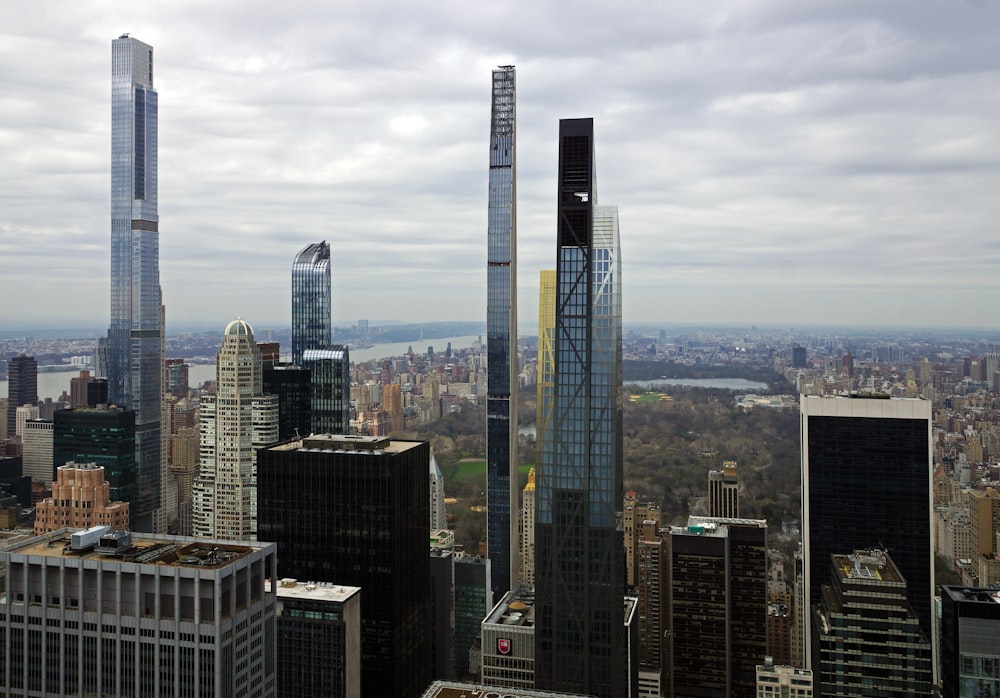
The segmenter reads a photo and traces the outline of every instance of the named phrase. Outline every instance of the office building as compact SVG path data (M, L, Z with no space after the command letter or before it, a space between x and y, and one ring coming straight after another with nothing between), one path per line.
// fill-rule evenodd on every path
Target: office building
M290 364L277 363L272 366L263 365L263 389L266 394L276 395L278 399L278 440L284 440L305 436L312 433L312 373L310 369Z
M884 399L876 397L823 397L801 396L803 518L802 533L805 576L805 603L811 608L821 601L821 586L831 584L829 561L831 554L868 547L875 541L885 548L906 580L907 599L919 619L925 636L933 639L932 463L931 402L918 399ZM807 624L803 629L807 643L810 637ZM806 646L807 662L813 654Z
M890 556L881 549L862 549L850 554L831 554L829 577L832 583L823 585L822 602L813 606L811 617L811 661L817 693L821 695L910 697L931 695L933 657L930 643L907 599L906 581Z
M455 619L455 564L454 535L449 531L432 531L430 551L430 579L432 614L432 628L434 664L433 678L447 680L455 679L454 653Z
M22 469L23 475L30 476L32 481L46 485L53 481L53 422L49 420L31 419L25 421L22 436Z
M958 698L966 696L1000 696L1000 623L1000 590L993 588L974 588L942 585L941 589L941 622L940 633L942 694L944 698Z
M489 186L487 278L488 289L487 318L487 482L488 508L487 533L488 553L492 563L494 592L499 598L517 584L517 423L517 401L518 375L516 291L516 95L514 66L503 66L492 72L492 102L489 162Z
M14 436L23 437L24 427L25 423L30 420L38 421L41 417L39 408L37 404L26 404L16 408L15 413L15 425Z
M757 666L757 698L813 698L814 693L812 672L808 670L785 665L776 664L770 661L765 661L765 663Z
M708 475L709 495L709 517L739 518L739 505L738 494L739 480L736 461L724 461L722 470L710 470Z
M663 693L668 696L723 696L737 698L756 696L756 665L762 664L767 653L767 591L766 522L759 520L714 518L691 516L686 527L671 527L669 543L669 589L666 613L668 621L663 633L666 643L664 666L671 667Z
M320 349L308 349L304 351L301 365L311 372L312 389L311 414L311 434L350 434L350 366L349 351L347 345L333 345Z
M618 523L623 496L621 278L617 207L596 207L593 119L560 120L557 234L557 280L554 347L555 361L552 418L541 455L537 486L536 555L536 683L540 688L589 693L602 697L624 695L628 685L628 644L622 617L625 580L624 542Z
M189 379L189 365L181 358L173 358L164 360L164 383L165 392L173 395L179 399L186 398L190 390Z
M248 540L255 538L257 526L256 458L258 449L277 441L278 408L276 396L263 394L261 356L250 325L239 318L226 325L223 342L217 355L217 383L215 395L206 395L201 398L200 415L200 460L198 475L193 484L192 529L196 537Z
M277 641L277 695L281 698L311 698L319 696L334 698L361 698L361 589L357 587L298 582L293 579L282 579L276 585Z
M111 178L111 284L110 325L106 339L99 348L99 373L108 379L109 402L135 411L139 498L132 503L133 528L152 532L160 501L161 479L161 413L163 354L162 300L159 279L158 189L157 185L158 97L153 85L153 48L125 34L112 42L112 155Z
M966 494L968 506L968 520L971 551L975 557L981 556L992 557L1000 551L997 547L997 533L1000 529L1000 489L989 487L983 490L969 490Z
M650 501L640 501L636 492L630 491L625 494L623 505L623 527L625 543L627 583L630 588L637 585L637 548L642 535L645 522L651 521L658 526L661 521L661 514L659 505Z
M792 352L792 368L807 368L807 352L806 347L798 346L794 346Z
M421 698L494 698L499 695L503 698L592 698L592 696L582 694L557 691L518 689L507 689L500 693L496 687L477 684L445 681L435 681L422 693Z
M637 598L636 606L638 641L638 651L637 656L640 697L660 698L662 690L665 645L664 637L669 589L668 541L661 535L658 521L645 520L640 528L635 554Z
M91 374L89 370L81 370L78 376L70 379L70 408L83 407L87 406L87 400L88 394L87 387L92 379Z
M53 468L57 469L64 464L73 461L79 463L94 463L104 468L103 477L109 487L110 500L132 503L138 501L138 488L135 458L135 412L128 409L105 406L98 407L79 407L55 412L53 420Z
M8 439L17 434L16 425L16 409L24 405L36 405L38 401L37 384L37 362L34 357L22 354L11 358L8 362L8 389L6 418Z
M430 682L434 666L428 540L429 501L428 480L429 443L339 435L315 435L263 448L258 455L258 538L278 543L280 576L362 587L362 688L365 696L418 696Z
M519 525L520 531L520 547L519 552L520 570L519 583L527 585L534 585L535 579L535 532L536 510L536 473L535 468L530 468L528 476L528 480L522 494Z
M87 384L87 406L95 406L103 404L108 404L108 382L106 378L92 378Z
M491 578L492 559L462 555L454 560L455 581L454 586L455 599L454 606L455 619L454 652L457 677L465 677L474 672L470 670L469 652L477 643L480 638L482 622L493 605Z
M304 351L328 348L332 342L330 245L324 241L308 245L296 255L292 267L292 364L302 366Z
M489 613L482 621L482 681L485 685L507 689L533 689L535 685L535 600L531 586L523 585L519 589L509 592ZM498 691L502 695L508 691Z
M107 526L113 531L129 529L129 505L127 501L113 500L109 484L106 480L106 468L94 463L75 463L71 461L56 468L56 479L52 485L52 496L36 504L34 535L40 535L64 528L89 528L100 525Z
M239 696L268 698L276 696L274 591L265 591L264 579L275 578L275 545L267 543L236 543L169 536L63 529L0 548L0 571L6 575L6 592L0 599L0 611L5 617L0 653L4 658L0 689L4 695L59 696Z

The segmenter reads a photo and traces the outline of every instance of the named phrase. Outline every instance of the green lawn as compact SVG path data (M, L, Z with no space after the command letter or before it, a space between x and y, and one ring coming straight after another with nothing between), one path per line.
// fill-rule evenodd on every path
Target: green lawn
M486 473L486 460L468 460L463 462L458 463L458 477L464 478L481 477L485 477ZM519 466L519 472L525 476L534 465L527 464Z

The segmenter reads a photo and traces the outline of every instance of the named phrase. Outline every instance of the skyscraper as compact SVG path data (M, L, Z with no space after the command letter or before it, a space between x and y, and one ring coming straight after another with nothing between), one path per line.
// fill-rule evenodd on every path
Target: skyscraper
M27 404L34 405L38 402L37 385L37 361L32 357L22 354L9 360L8 365L8 377L9 375L7 410L6 417L8 438L13 438L16 432L16 416L17 408Z
M429 498L428 477L429 443L343 435L315 435L274 445L259 451L259 538L276 542L280 553L278 576L362 587L362 689L365 696L419 696L431 681L434 665L433 619L428 542Z
M257 449L278 440L278 411L277 396L263 394L261 356L250 325L242 320L235 320L226 327L224 339L217 356L217 394L203 396L201 400L201 443L199 472L193 487L193 532L196 536L239 540L254 539L257 528L257 480L256 467Z
M536 540L537 687L609 697L625 695L628 681L627 641L623 619L625 568L623 536L617 524L623 498L621 297L617 207L596 207L592 119L560 120L558 190L554 397L550 432L546 436L538 474Z
M551 428L552 414L552 406L554 398L554 371L555 361L554 350L555 316L556 274L555 270L541 270L539 276L540 291L539 296L538 358L536 397L536 434L535 447L536 457L544 451L545 437Z
M135 413L128 409L103 406L94 408L84 407L55 411L53 418L53 465L56 469L71 461L84 464L93 463L103 467L111 500L127 502L132 507L138 495L135 461Z
M110 402L133 409L136 415L136 459L138 467L139 499L132 504L133 526L139 530L152 531L154 511L160 507L161 457L161 387L163 358L161 298L159 272L157 193L157 93L153 87L153 52L151 47L125 34L112 42L112 156L111 179L111 321L106 342L101 349L101 367L108 380Z
M739 479L736 461L724 461L722 470L710 470L708 475L709 491L709 515L713 517L738 518L739 514L738 487Z
M311 433L334 434L350 434L350 364L348 345L333 345L318 349L308 349L303 352L300 365L310 370L312 388L311 409Z
M503 66L492 72L492 107L489 164L487 351L488 357L487 399L488 503L487 544L492 566L494 594L497 599L516 584L517 528L516 506L517 498L517 342L516 319L516 116L515 71L513 66Z
M822 601L822 585L832 585L830 555L869 547L873 543L886 550L906 581L906 599L919 619L924 636L934 638L933 613L932 484L931 402L918 399L892 399L873 397L825 397L801 396L801 423L803 542L805 580L804 601L810 609ZM808 611L797 618L809 643ZM813 653L807 645L806 661Z
M309 349L325 349L332 343L331 318L331 293L330 250L329 243L308 244L295 258L292 268L292 364L301 365L304 352Z

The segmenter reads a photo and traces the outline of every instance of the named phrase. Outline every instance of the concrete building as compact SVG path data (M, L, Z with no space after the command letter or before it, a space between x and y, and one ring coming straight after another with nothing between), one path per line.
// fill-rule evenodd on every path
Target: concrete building
M0 548L0 570L6 578L6 589L0 600L4 632L0 637L2 662L0 689L5 695L56 696L102 695L276 697L275 626L275 594L265 590L264 580L276 577L275 545L267 543L237 543L170 536L138 534L104 534L95 542L80 532L64 529Z
M657 698L661 695L663 674L665 642L664 637L669 590L668 562L667 558L669 550L667 542L660 533L659 523L653 519L643 522L636 551L636 569L638 640L638 678L641 697Z
M250 325L242 320L234 320L225 329L224 339L217 356L217 386L215 395L202 396L200 411L200 447L198 475L193 484L192 528L194 535L201 537L251 540L255 538L257 529L257 508L256 461L258 448L277 442L278 426L277 396L263 394L261 355Z
M622 513L624 537L626 549L626 565L627 583L630 588L637 585L637 548L646 521L653 521L658 527L661 521L661 513L659 505L650 501L640 501L636 492L630 491L625 494Z
M971 490L967 491L968 519L972 541L972 552L977 556L987 556L991 557L997 553L996 542L996 535L1000 528L1000 491L992 487L981 490Z
M739 502L738 493L739 481L737 465L735 461L724 461L722 470L710 470L708 476L709 510L709 517L739 518Z
M111 499L109 483L105 479L105 467L92 463L76 463L70 462L56 468L57 477L52 486L52 496L38 503L36 507L34 534L38 536L64 528L88 528L101 525L108 526L112 531L129 530L129 502Z
M1000 590L993 588L971 588L942 585L941 589L941 675L944 698L958 698L966 696L1000 696L1000 625Z
M357 587L298 582L292 579L282 579L276 584L277 644L277 695L281 698L312 698L318 696L333 698L361 698L361 589Z
M723 696L735 698L753 698L756 687L756 666L765 660L767 635L766 521L744 519L717 519L691 516L687 527L671 527L669 543L669 590L666 614L669 620L664 632L667 642L665 665L671 668L663 690L665 696Z
M428 547L429 493L428 489L429 443L325 434L278 443L258 452L258 538L277 542L280 576L362 587L362 685L365 696L417 696L431 682L434 666L433 615Z
M534 593L530 587L523 586L519 589L507 593L482 622L482 682L486 685L518 690L533 689L535 684L535 608Z
M931 695L933 657L930 643L919 624L919 620L908 601L906 581L888 554L881 550L867 549L848 554L831 555L831 585L823 585L821 603L813 606L811 617L812 641L812 667L817 692L821 695L867 696L871 695L907 697Z
M40 411L37 404L26 404L17 407L15 410L14 427L13 435L23 437L24 425L26 421L33 420L40 420Z
M764 665L758 665L756 669L757 691L757 698L812 698L814 694L812 671L785 665L777 665L767 660Z
M33 481L48 486L53 480L54 473L53 462L53 422L49 420L32 419L25 422L22 436L22 471L24 475L31 477Z

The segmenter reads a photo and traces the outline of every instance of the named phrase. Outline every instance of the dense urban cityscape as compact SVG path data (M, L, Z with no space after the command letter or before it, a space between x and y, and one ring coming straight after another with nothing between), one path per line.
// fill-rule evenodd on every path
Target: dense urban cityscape
M485 321L457 321L443 304L438 322L352 321L331 290L337 243L324 239L289 249L281 260L291 327L258 325L251 306L219 327L169 333L160 271L159 102L152 46L126 33L111 41L110 303L106 330L1 330L0 358L0 692L14 696L316 696L428 698L651 698L866 696L1000 696L1000 331L816 325L624 323L623 243L630 231L617 206L598 201L599 119L559 118L555 185L555 254L539 275L530 313L518 312L517 68L502 64L490 72L490 131L481 148L486 217Z

